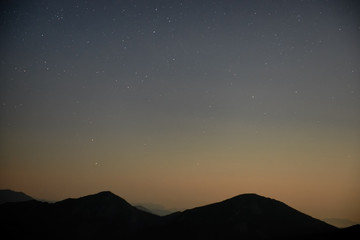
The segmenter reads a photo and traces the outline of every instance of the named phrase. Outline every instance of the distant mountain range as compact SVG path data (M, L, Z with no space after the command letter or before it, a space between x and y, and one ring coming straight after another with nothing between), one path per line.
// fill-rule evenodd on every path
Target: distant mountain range
M21 192L16 192L11 190L5 189L7 190L0 190L0 204L7 202L20 202L24 201L33 200L33 198Z
M143 203L135 205L135 207L141 210L155 214L161 216L165 216L173 213L179 211L179 209L167 209L162 206L157 204L147 203Z
M358 239L360 235L360 229L359 224L345 229L340 229L300 212L279 201L254 194L243 194L224 201L176 213L161 217L142 210L131 205L123 199L107 191L75 199L68 199L54 203L49 203L32 200L20 202L8 202L0 205L0 225L2 229L1 234L11 239L31 238L38 239L255 239Z

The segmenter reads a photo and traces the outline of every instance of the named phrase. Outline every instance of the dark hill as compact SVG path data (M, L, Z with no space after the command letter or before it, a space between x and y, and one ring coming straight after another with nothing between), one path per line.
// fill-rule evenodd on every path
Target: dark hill
M123 199L109 192L100 192L100 193L83 197L76 199L67 199L53 204L36 201L31 201L20 203L7 203L0 206L0 214L2 215L1 226L3 226L5 231L16 239L31 236L38 239L128 239L135 234L141 234L143 230L148 228L159 221L159 217L149 213L139 210L128 203ZM20 229L24 231L17 231Z
M0 204L8 202L19 202L32 200L33 198L21 192L17 192L10 190L0 190Z
M159 220L159 217L149 213L139 210L131 205L123 199L110 192L100 192L100 193L83 197L76 199L68 199L54 204L53 211L53 217L58 219L57 224L68 229L72 228L71 232L76 231L78 236L89 238L100 237L98 238L104 239L104 237L120 237L129 236L141 231Z
M169 224L168 228L170 232L178 232L177 238L191 239L196 239L200 238L207 239L258 239L285 238L332 231L336 231L336 228L319 220L315 219L296 210L279 201L252 194L243 194L221 202L196 208L167 216Z
M356 240L360 239L360 225L357 224L346 228L342 228L335 231L327 232L319 234L314 234L306 236L306 240L317 240L321 239L328 240ZM305 238L298 238L299 240Z

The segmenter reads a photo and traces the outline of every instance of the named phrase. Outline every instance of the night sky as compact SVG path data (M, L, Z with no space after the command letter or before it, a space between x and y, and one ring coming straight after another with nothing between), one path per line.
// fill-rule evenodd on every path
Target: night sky
M189 208L222 200L242 193L253 192L283 201L295 208L317 218L340 217L360 222L360 4L356 1L293 1L177 0L47 1L3 0L0 5L0 188L22 191L36 198L51 200L58 200L109 190L133 203L142 202L156 203L168 208Z

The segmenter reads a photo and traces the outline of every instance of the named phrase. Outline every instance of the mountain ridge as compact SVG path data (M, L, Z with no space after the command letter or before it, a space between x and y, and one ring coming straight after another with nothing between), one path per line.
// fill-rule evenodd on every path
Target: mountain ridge
M331 233L336 232L340 237L349 231L339 232L337 228L303 213L277 200L261 196L254 193L241 194L225 200L175 213L161 217L134 207L124 199L107 190L97 193L77 198L69 198L53 203L40 202L36 200L14 203L7 203L0 205L0 213L3 217L0 222L6 233L13 234L14 238L27 237L31 236L40 239L60 239L64 238L71 239L80 238L95 239L99 238L104 239L141 239L151 237L161 239L231 239L237 238L246 239L278 239L287 238L300 239L304 237L311 239L315 235L317 240L324 236L328 239L337 235ZM356 233L360 236L358 229L354 227L351 231ZM18 231L19 227L25 231Z
M190 235L202 236L205 232L208 239L231 239L234 234L244 237L245 239L254 237L261 239L265 236L269 238L281 238L326 232L336 230L336 227L332 226L312 217L302 213L277 200L265 197L255 194L241 194L229 199L219 202L194 208L168 216L170 220L170 231L177 232L181 232L178 239L186 238Z
M4 189L0 190L0 204L8 202L20 202L24 201L33 200L33 198L26 194L22 192L19 192L8 189Z

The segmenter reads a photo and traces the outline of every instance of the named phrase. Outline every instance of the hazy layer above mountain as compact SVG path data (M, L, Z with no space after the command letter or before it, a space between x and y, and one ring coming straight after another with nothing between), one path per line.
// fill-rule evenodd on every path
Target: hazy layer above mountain
M141 204L136 204L135 208L136 207L141 210L155 214L159 216L165 216L171 214L175 212L180 211L179 209L167 209L161 205L160 204L146 203L139 203Z
M335 218L326 218L322 220L327 223L340 228L344 228L352 226L357 224L359 224L347 219Z

